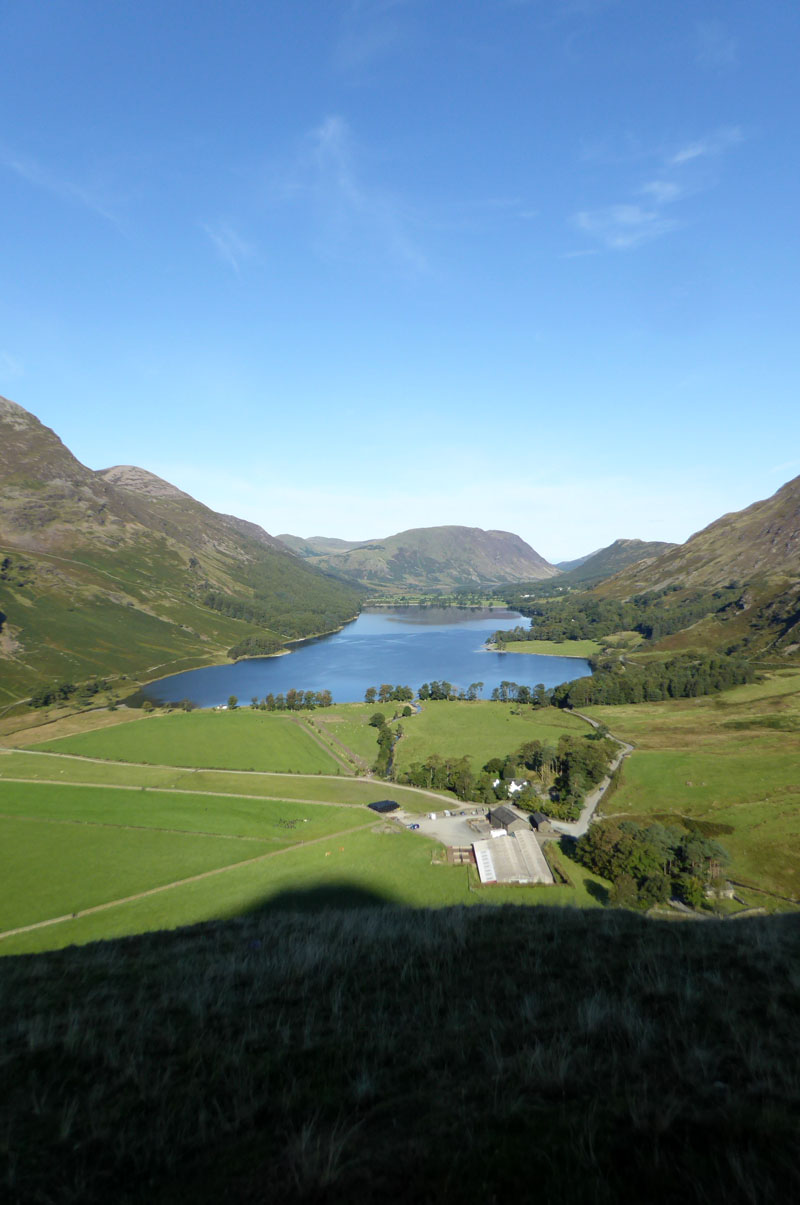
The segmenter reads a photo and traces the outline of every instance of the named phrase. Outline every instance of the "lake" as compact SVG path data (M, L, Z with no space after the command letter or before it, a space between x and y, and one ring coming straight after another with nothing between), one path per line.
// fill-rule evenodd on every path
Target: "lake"
M484 682L481 697L490 698L492 689L505 679L528 687L543 683L548 687L591 673L585 659L491 652L483 647L492 632L525 624L517 613L503 608L482 609L468 608L399 607L388 609L366 610L339 632L297 644L288 655L252 659L179 673L152 683L143 689L144 696L158 702L187 699L204 708L225 703L230 695L236 695L241 703L290 690L330 690L336 703L362 701L367 688L385 683L408 685L416 691L423 682L443 679L464 690L473 682Z

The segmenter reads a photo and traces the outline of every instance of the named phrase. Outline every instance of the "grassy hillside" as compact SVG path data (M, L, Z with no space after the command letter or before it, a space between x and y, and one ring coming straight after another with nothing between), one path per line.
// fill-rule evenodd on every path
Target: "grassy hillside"
M587 713L611 726L615 734L636 744L635 754L626 761L620 786L603 807L605 813L618 816L657 817L667 822L670 816L684 816L712 828L732 858L729 874L737 881L796 901L800 900L800 787L796 778L800 757L800 672L783 671L764 682L738 687L715 697L631 706L587 708Z
M15 700L42 683L123 674L145 678L225 658L230 648L245 653L274 651L288 639L336 628L357 613L361 596L355 588L319 573L254 524L215 513L176 488L141 469L123 465L97 474L76 460L56 435L20 406L0 398L0 702Z
M338 894L287 891L284 908L200 928L1 962L0 1039L9 1091L0 1096L2 1186L10 1205L46 1200L87 1205L112 1200L127 1205L264 1201L481 1203L531 1199L578 1204L790 1201L799 1195L796 985L800 931L792 918L668 925L625 914L552 909L452 909L435 912L390 908L344 876L337 899L360 909L298 913Z
M656 541L644 541L636 539L618 539L608 546L593 553L577 562L560 566L564 571L560 583L570 585L587 584L603 580L645 559L651 560L679 546L671 543Z

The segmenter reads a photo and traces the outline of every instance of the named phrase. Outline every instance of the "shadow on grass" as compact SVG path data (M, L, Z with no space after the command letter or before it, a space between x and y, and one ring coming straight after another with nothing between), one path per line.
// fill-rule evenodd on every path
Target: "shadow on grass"
M389 897L347 882L341 881L305 888L296 888L279 892L240 914L253 917L273 912L294 912L311 913L332 910L347 910L382 907L400 907L397 902Z
M604 906L608 906L610 899L610 892L607 888L591 879L587 877L583 879L583 884L588 894Z

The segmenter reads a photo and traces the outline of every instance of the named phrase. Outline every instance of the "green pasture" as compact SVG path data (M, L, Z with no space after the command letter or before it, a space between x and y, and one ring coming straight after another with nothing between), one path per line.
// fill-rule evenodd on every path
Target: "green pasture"
M266 907L299 909L353 901L422 907L441 907L453 904L527 904L599 906L608 885L581 868L569 864L575 887L535 887L479 888L467 868L432 863L433 842L400 829L394 832L355 832L307 847L287 850L262 861L232 869L211 878L181 885L170 890L97 913L0 941L0 954L19 954L200 922L208 919L230 917Z
M41 743L35 748L111 760L162 765L283 772L336 774L340 767L330 754L318 745L306 729L289 717L250 709L230 711L205 711L156 714L132 723Z
M404 734L395 748L395 764L400 770L435 753L445 759L469 756L474 770L478 770L490 759L512 753L525 742L535 740L554 746L563 733L585 734L589 729L584 721L554 708L520 708L514 705L489 702L440 701L423 703L421 712L402 721Z
M161 832L150 829L128 829L15 817L0 819L0 880L3 886L0 908L0 929L8 929L74 912L249 858L274 849L273 843Z
M682 816L726 826L718 838L731 855L730 876L793 899L800 899L800 731L795 723L800 716L800 674L778 674L762 682L737 687L718 696L634 706L588 708L589 714L607 724L615 735L631 741L637 748L625 763L621 784L602 810L608 814L663 817Z
M394 702L385 704L346 704L318 710L313 713L313 722L325 735L344 745L355 754L371 765L375 760L377 752L377 730L369 725L369 718L379 710L386 716L387 720L391 720L396 710L401 710L404 705Z
M423 812L430 810L431 800L452 798L449 794L423 792L380 780L354 779L343 775L336 777L282 773L187 769L127 763L97 762L74 756L15 751L0 754L0 782L18 779L45 782L179 789L191 792L208 791L217 794L243 794L257 797L340 804L363 805L390 796L410 811Z
M272 841L290 844L309 840L368 822L372 815L364 808L281 800L193 793L187 791L169 792L137 788L29 783L7 784L0 806L0 815L97 825L159 829Z
M517 653L564 657L587 658L601 652L603 646L598 642L588 639L577 640L557 641L535 640L515 641L499 646L500 651L508 653Z

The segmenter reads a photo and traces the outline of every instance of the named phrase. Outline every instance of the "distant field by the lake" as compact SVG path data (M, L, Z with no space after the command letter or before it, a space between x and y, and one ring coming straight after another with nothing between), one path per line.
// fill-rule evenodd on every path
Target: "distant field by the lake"
M527 741L538 740L554 747L563 733L585 734L588 730L585 722L563 711L547 707L536 709L483 701L424 702L420 714L402 720L403 736L394 749L397 768L406 768L415 762L423 761L434 753L445 759L469 757L475 770L480 769L486 761L512 753Z
M602 651L602 645L595 641L587 639L579 640L556 641L536 640L530 640L510 641L498 646L499 651L510 653L520 653L549 656L570 657L586 659Z

